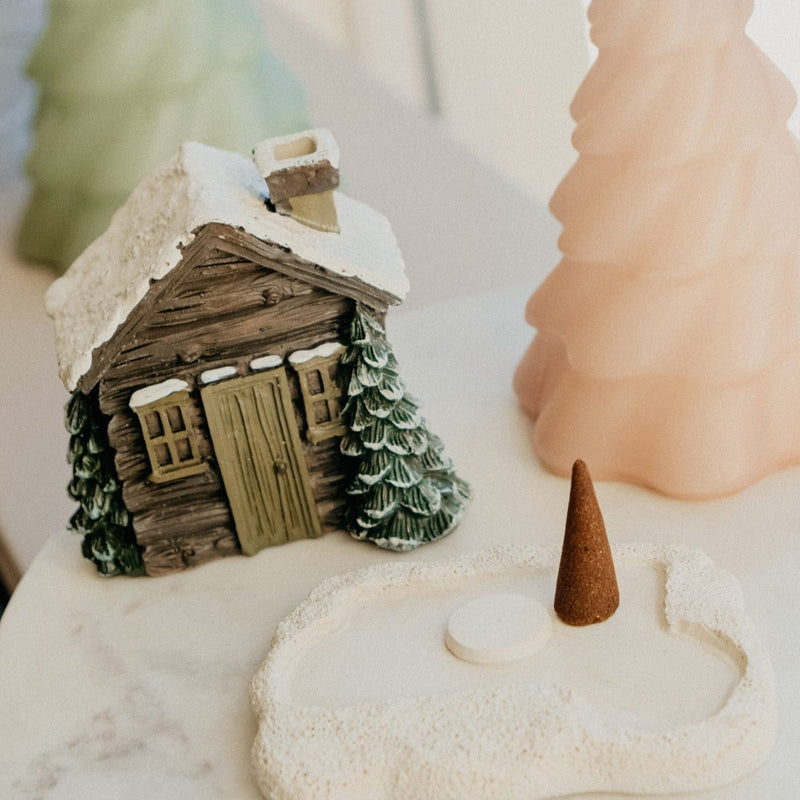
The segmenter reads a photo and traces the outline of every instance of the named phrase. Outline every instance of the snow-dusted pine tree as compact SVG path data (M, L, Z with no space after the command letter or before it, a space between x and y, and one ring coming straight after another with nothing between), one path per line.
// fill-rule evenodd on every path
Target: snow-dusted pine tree
M99 0L50 0L48 26L32 54L27 71L39 85L40 94L35 123L35 141L26 165L34 187L20 232L19 249L25 257L49 263L62 270L107 227L111 217L142 178L189 139L249 155L253 146L262 139L307 128L305 101L300 83L265 46L263 25L249 0L134 0L122 3Z
M68 458L73 470L73 478L68 487L69 496L81 504L69 522L73 530L83 535L82 549L84 557L94 562L99 572L106 576L144 574L144 566L140 549L135 542L129 515L123 503L121 487L116 478L113 466L113 453L107 440L96 396L75 392L68 403L66 421L70 437Z
M342 414L348 430L340 447L352 464L352 479L347 490L349 497L347 521L349 531L357 539L371 541L383 548L399 551L410 550L446 535L458 524L471 494L468 484L456 475L452 461L445 456L442 441L429 431L414 399L408 395L398 372L397 362L380 323L360 306L356 311L350 328L348 349L342 359L346 372L347 400Z
M535 419L534 448L546 467L567 476L575 459L585 459L596 479L631 480L680 498L714 497L738 490L769 473L800 461L800 144L786 126L797 99L791 84L745 34L753 0L668 0L593 0L588 13L599 56L572 102L578 160L554 194L549 207L564 227L558 243L564 258L528 302L527 318L538 334L518 367L514 384L523 408Z

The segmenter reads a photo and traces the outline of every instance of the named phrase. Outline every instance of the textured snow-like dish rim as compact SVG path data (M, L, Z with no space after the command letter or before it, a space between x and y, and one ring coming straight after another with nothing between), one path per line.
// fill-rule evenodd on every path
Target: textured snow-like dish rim
M665 583L665 621L670 631L713 644L737 659L741 675L718 712L699 722L682 723L666 731L614 726L603 721L589 702L573 690L552 685L514 684L459 691L446 695L358 703L334 708L299 704L286 699L284 673L288 664L327 629L338 627L342 611L371 590L496 575L507 570L557 571L560 552L555 546L507 545L435 562L378 564L325 580L277 627L268 656L251 682L251 705L260 725L251 754L262 792L276 800L304 797L357 798L460 798L480 780L482 797L528 800L589 791L649 793L699 791L730 783L762 765L774 742L777 715L771 663L746 612L739 583L696 547L634 543L613 547L616 564L658 568ZM513 732L511 740L492 750L492 763L478 763L469 745L504 737L488 723L500 712L504 733ZM320 773L319 755L325 744L333 753L330 772ZM413 734L413 742L397 733L400 726Z
M242 230L256 238L287 249L300 258L338 276L360 281L401 302L409 288L401 253L388 219L372 208L336 191L335 197L340 233L321 232L266 208L267 187L252 161L241 155L194 142L186 142L173 158L160 165L135 188L124 205L115 213L107 230L76 259L64 275L53 283L45 296L46 311L54 319L59 373L66 388L72 391L91 368L94 350L109 341L149 291L152 283L165 277L183 260L183 251L206 225L219 222Z

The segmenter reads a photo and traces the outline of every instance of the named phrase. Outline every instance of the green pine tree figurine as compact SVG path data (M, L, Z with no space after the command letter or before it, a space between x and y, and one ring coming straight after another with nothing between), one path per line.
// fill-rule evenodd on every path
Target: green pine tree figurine
M407 551L446 535L456 527L471 496L470 486L456 475L452 461L445 457L442 441L429 431L416 403L407 393L398 372L397 362L380 323L362 308L358 306L351 324L348 349L342 360L347 372L347 400L342 414L348 432L342 441L341 452L352 460L352 479L347 490L349 497L347 524L351 535L360 540L368 540L386 549Z
M70 438L68 457L73 469L73 478L68 487L69 496L81 504L70 520L70 528L83 535L82 549L84 557L94 562L99 572L106 576L144 574L144 566L140 549L135 542L129 515L123 503L121 489L113 470L113 453L107 441L100 419L100 413L96 397L75 392L68 403L66 420Z

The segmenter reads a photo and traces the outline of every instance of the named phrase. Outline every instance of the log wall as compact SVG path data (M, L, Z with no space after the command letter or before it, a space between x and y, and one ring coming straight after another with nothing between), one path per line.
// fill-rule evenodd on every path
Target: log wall
M342 340L354 306L354 297L336 292L337 280L326 274L323 281L314 280L319 268L302 264L290 254L283 254L290 264L266 256L282 255L279 248L247 252L245 236L221 245L219 226L207 226L185 252L183 261L151 291L96 359L105 371L99 384L101 411L110 416L109 439L116 452L116 466L137 538L143 549L148 574L160 574L240 551L199 396L199 374L205 370L223 366L236 366L238 375L252 374L247 365L254 358L269 354L286 357L294 351L313 347L325 341ZM151 470L137 416L128 406L132 392L172 377L184 380L190 385L192 422L207 470L166 484L148 481ZM343 474L337 438L314 445L302 445L323 530L341 527ZM302 440L307 426L297 381L292 373L292 400ZM372 297L367 298L380 314L386 309ZM115 350L115 341L124 343Z

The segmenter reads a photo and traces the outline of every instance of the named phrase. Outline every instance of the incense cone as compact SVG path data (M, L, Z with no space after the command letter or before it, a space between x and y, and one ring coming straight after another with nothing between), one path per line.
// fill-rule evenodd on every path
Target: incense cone
M571 487L564 539L553 607L561 620L568 624L579 626L601 622L613 615L619 604L619 594L614 565L604 523L588 470L583 461L577 460L573 466Z

